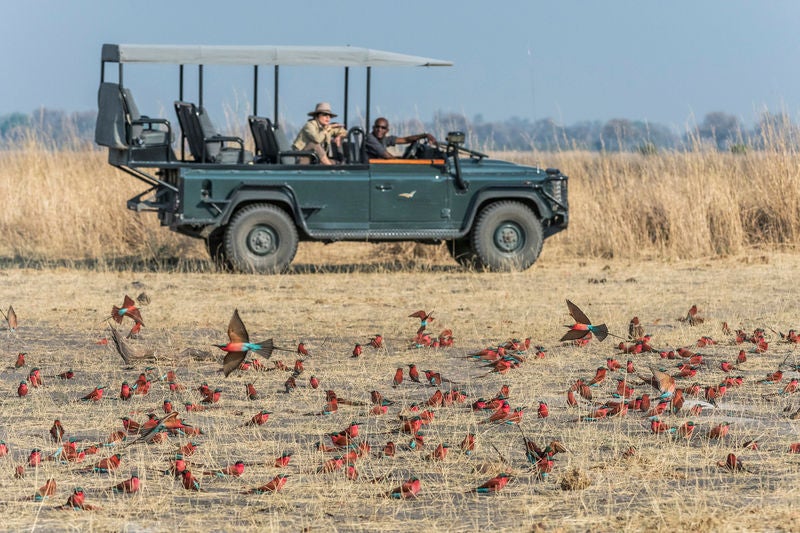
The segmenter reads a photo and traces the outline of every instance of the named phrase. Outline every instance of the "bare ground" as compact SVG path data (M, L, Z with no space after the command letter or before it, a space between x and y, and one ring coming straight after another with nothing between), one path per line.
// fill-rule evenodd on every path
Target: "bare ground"
M797 328L799 255L757 254L726 259L679 262L581 262L545 258L527 273L477 274L439 263L405 270L387 263L375 270L357 261L320 268L308 267L284 276L8 267L0 273L0 309L13 304L21 323L16 333L0 328L0 353L4 362L0 383L0 437L9 445L10 455L0 459L0 505L5 521L0 529L166 530L319 529L350 531L464 530L796 530L800 528L795 502L800 478L800 456L788 453L789 444L798 441L798 423L787 416L799 408L792 395L769 397L797 373L787 367L781 384L757 383L781 364L794 365L796 344L782 343L777 333ZM579 377L588 378L612 356L626 362L612 338L580 348L557 342L570 320L563 300L572 299L596 322L605 322L613 334L624 336L631 316L639 315L656 348L688 346L707 334L720 342L700 350L708 362L693 380L704 385L718 384L725 376L718 364L745 349L749 359L735 374L744 376L744 385L729 392L716 409L662 416L672 427L694 419L698 430L691 440L651 434L644 412L597 422L580 421L592 407L567 408L564 391ZM191 460L193 471L211 470L242 460L248 464L241 478L202 477L203 492L191 492L161 472L186 438L172 437L163 444L132 444L122 449L122 466L115 474L81 474L80 468L118 450L108 446L78 465L48 462L17 480L12 473L33 448L56 452L47 432L56 417L81 446L105 440L125 415L142 422L147 412L161 413L163 399L172 399L185 421L203 429ZM410 363L435 370L457 382L471 401L494 396L503 384L510 385L510 405L528 407L520 428L541 445L557 438L570 452L556 456L553 472L542 479L525 459L520 430L514 425L481 424L491 414L457 406L439 408L426 428L424 449L408 449L409 435L394 433L413 402L425 402L437 388L408 382L392 389L393 371ZM292 347L303 340L311 351L294 392L281 394L287 372L237 372L225 379L219 372L222 353L210 345L227 341L226 324L237 307L253 339L274 337L276 344ZM155 358L126 369L111 347L96 342L109 335L103 320L126 293L134 297L144 291L152 300L142 311L146 327L130 347ZM319 466L334 454L316 451L315 444L355 420L362 424L359 439L372 445L372 452L354 462L360 477L351 482L341 472L318 473ZM531 359L505 375L489 374L464 354L528 335L547 350L545 359ZM431 332L453 329L456 346L445 349L408 349L418 323L406 316L417 309L436 310ZM164 381L154 381L149 394L123 403L117 397L122 380L132 381L149 365L158 377L173 368L188 391L171 394ZM395 401L385 416L368 416L368 407L344 406L332 416L303 416L323 409L325 388L368 404L371 389ZM720 331L724 320L734 329L766 328L770 346L759 355ZM49 377L72 367L77 377L67 382L45 376L45 385L18 399L15 389L34 365ZM199 401L198 384L222 388L222 400L208 411L187 414L181 404ZM423 481L417 501L398 501L382 495L412 474ZM515 478L500 494L480 496L466 492L506 469ZM55 510L77 485L100 510L77 512ZM285 489L277 494L243 495L242 490L264 484L280 471L290 474ZM142 490L136 495L119 495L104 490L134 473L142 478ZM651 365L673 370L678 362L644 353L630 357L643 375ZM52 476L59 486L56 495L42 503L22 501ZM351 359L352 348L381 332L387 347ZM577 468L591 483L581 490L561 490L561 479ZM747 471L733 473L716 466L731 451L741 458ZM274 412L265 426L253 429L240 427L261 408ZM677 320L695 303L706 322L693 328ZM593 391L596 401L609 401L617 383L612 376ZM94 387L108 385L107 396L97 403L74 402ZM730 435L720 441L707 438L708 430L721 421L731 421ZM452 446L445 461L428 461L423 458L443 441ZM476 433L477 450L468 457L457 446L468 432ZM377 453L389 439L399 444L396 458L378 457ZM287 449L295 453L289 466L279 471L271 463ZM19 351L27 352L28 366L17 370L12 365ZM246 400L245 384L253 382L262 399ZM550 417L536 419L538 401L548 402ZM276 352L272 357L293 365L295 354ZM632 376L638 394L655 391ZM316 391L307 385L311 373L323 383ZM631 445L638 449L634 459L621 457ZM759 450L742 448L751 439L759 440Z

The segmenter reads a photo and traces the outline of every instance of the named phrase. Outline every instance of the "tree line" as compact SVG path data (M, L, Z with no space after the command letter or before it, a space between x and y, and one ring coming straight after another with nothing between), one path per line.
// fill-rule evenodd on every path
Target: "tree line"
M722 112L710 112L698 124L678 133L663 124L620 118L603 121L580 121L570 125L563 125L550 118L532 121L526 118L513 117L500 121L486 121L479 115L471 119L461 114L437 112L429 122L417 120L395 121L395 133L400 134L429 131L441 138L449 131L461 131L467 134L467 145L485 150L531 150L554 151L561 150L622 151L648 153L661 150L695 149L699 148L726 151L736 151L774 146L777 139L792 146L798 146L800 130L786 113L772 113L765 110L752 127L746 127L737 116ZM7 147L18 145L21 140L31 138L58 146L85 146L93 142L96 111L88 111L68 113L60 110L41 108L32 113L13 113L0 116L0 144ZM287 133L291 135L301 126L287 123Z

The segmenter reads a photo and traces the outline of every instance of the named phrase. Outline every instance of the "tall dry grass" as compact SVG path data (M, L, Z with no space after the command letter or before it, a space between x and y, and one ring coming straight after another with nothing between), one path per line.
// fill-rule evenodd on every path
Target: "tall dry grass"
M759 246L795 248L800 236L800 160L794 147L777 134L765 141L765 149L738 154L702 150L653 154L564 151L552 153L494 153L498 157L522 163L557 167L570 176L570 229L545 243L544 257L679 258L734 255ZM58 149L31 138L15 149L0 150L0 194L6 205L0 214L0 256L19 260L106 263L131 259L157 263L171 258L192 259L202 265L206 256L202 243L161 229L154 214L128 212L125 200L147 187L106 164L106 153L89 146ZM350 245L346 253L450 261L444 249L404 244L366 248L362 245ZM320 258L317 248L308 257Z

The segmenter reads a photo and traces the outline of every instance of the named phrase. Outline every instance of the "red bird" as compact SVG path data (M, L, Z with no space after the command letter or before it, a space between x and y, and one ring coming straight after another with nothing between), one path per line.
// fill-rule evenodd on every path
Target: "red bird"
M607 373L607 368L603 367L598 367L595 375L586 385L592 386L596 385L604 381Z
M382 335L378 334L377 334L370 340L369 345L372 347L378 349L382 347L383 345L383 339Z
M420 383L419 371L418 370L415 364L411 363L413 364L408 364L408 375L410 380L415 382Z
M537 409L538 417L539 418L547 418L549 415L549 410L547 404L544 402L539 402L538 411Z
M127 295L125 295L122 307L112 306L111 317L117 324L121 324L123 317L127 316L133 320L137 324L144 325L139 309L135 306L135 302Z
M729 422L723 422L718 425L713 427L709 432L709 438L716 439L722 439L728 434L729 430Z
M571 326L567 326L569 329L560 340L562 341L571 341L583 339L592 332L601 343L609 334L606 324L593 325L586 315L571 301L566 300L569 313L576 322Z
M402 384L403 380L403 368L399 366L396 370L395 374L392 381L392 387L396 387Z
M98 401L102 398L105 387L95 387L91 392L84 396L79 399L81 401L94 401L94 402Z
M284 474L279 474L270 481L262 486L245 491L244 494L261 494L266 493L277 492L281 490L285 485L288 479L288 475Z
M260 412L255 414L244 426L254 426L258 425L259 426L265 424L267 421L271 412L266 410L261 410Z
M421 489L421 483L419 479L413 476L405 481L398 487L392 489L385 494L388 497L399 499L408 499L415 498Z
M56 419L53 424L49 431L51 436L52 440L56 442L61 442L65 431L62 424L61 424L60 420Z
M719 467L724 468L732 472L735 472L744 470L741 460L737 458L735 454L729 453L727 456L725 461L719 461L717 464Z
M357 343L357 345L356 343L352 352L352 357L355 358L359 357L362 354L363 350L361 345Z
M187 468L181 472L183 486L186 490L199 491L201 490L200 483L192 474Z
M39 488L34 495L27 499L40 502L55 494L57 486L56 487L56 482L53 478L49 478L42 487Z
M219 470L209 471L203 472L203 475L207 475L221 477L225 477L229 476L236 477L240 477L244 472L245 466L243 461L239 460L234 463L223 468Z
M119 395L121 400L126 401L130 400L133 394L131 388L127 382L128 381L124 381L121 386L120 395Z
M246 383L246 389L247 399L252 401L257 400L259 399L259 395L254 386L252 383L248 383L247 385Z
M115 485L110 488L113 492L130 494L138 492L140 485L140 478L135 474L130 477L130 478L119 483Z
M281 456L275 459L274 463L274 467L279 468L288 466L289 463L292 457L292 452L283 452Z
M312 389L317 389L319 386L319 379L312 375L309 379L309 385L310 385Z
M512 479L512 475L509 473L501 473L487 481L481 485L468 492L472 492L481 494L495 492L499 491L506 486L508 482Z
M28 393L29 389L26 381L21 381L17 389L17 393L19 397L25 397Z
M304 356L308 357L310 355L304 343L300 342L297 347L297 353Z
M418 318L420 321L420 326L417 331L417 335L421 335L424 331L429 323L434 321L433 312L427 313L423 310L420 310L416 312L409 315L409 318Z
M462 441L460 445L460 449L467 455L471 455L475 448L475 433L468 433Z
M21 353L18 353L17 359L15 363L15 368L20 368L26 365L25 356L28 354L24 352L19 352Z

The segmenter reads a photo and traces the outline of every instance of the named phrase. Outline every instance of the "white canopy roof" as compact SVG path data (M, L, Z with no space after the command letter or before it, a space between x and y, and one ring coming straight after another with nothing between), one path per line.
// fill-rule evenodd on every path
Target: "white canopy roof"
M101 60L122 63L140 62L149 63L258 65L306 66L453 66L453 62L442 60L363 48L344 46L273 46L269 45L247 46L203 45L152 45L130 44L103 44Z

